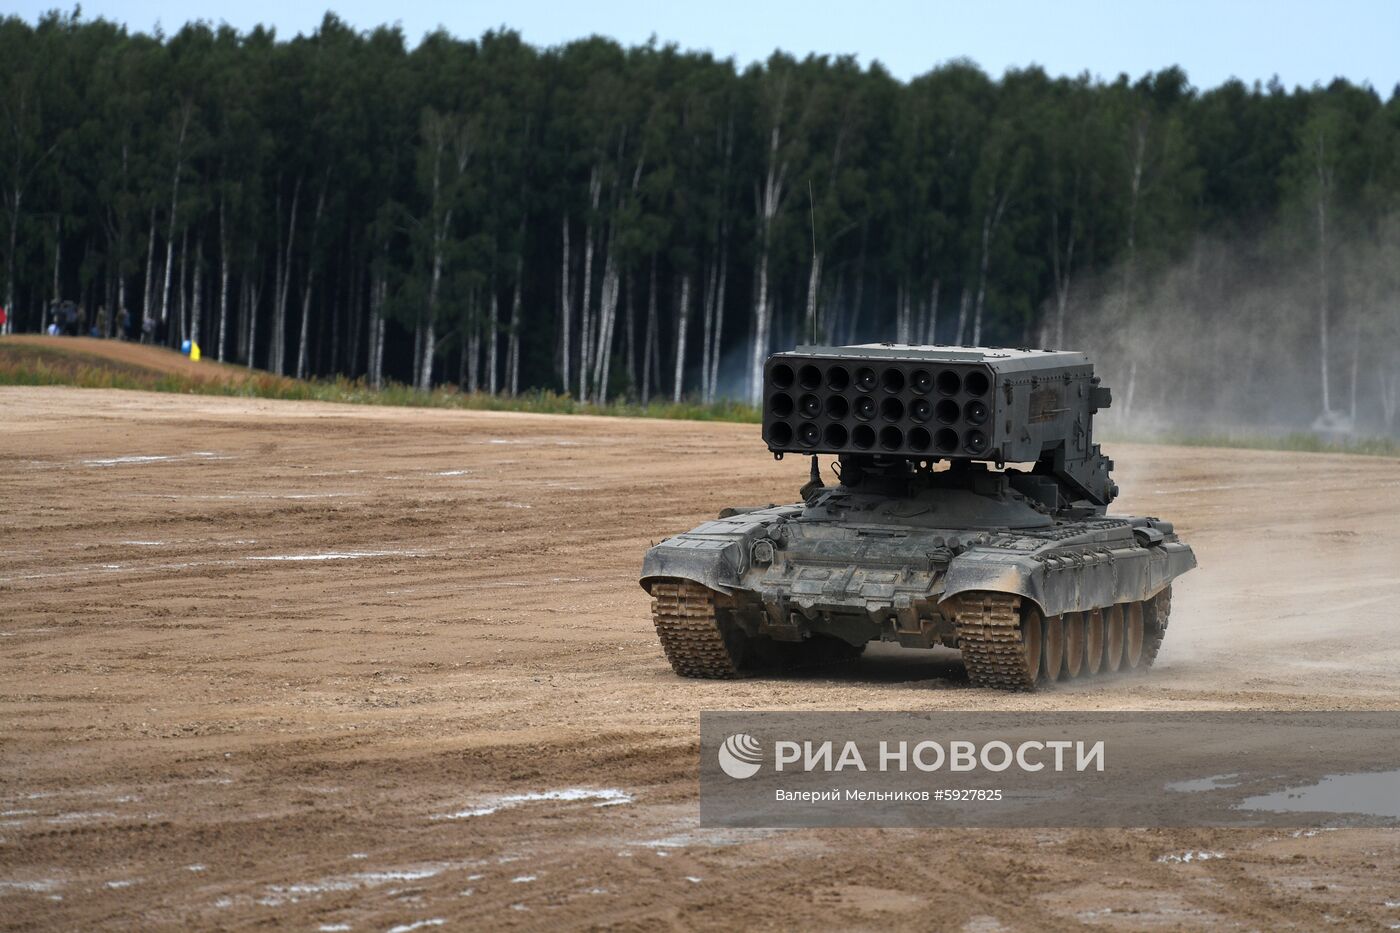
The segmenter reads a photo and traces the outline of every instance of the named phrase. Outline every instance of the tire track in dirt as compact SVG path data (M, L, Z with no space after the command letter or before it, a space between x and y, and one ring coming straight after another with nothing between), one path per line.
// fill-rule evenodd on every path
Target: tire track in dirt
M1400 651L1391 635L1399 548L1400 462L1385 459L1115 445L1125 512L1168 515L1197 549L1202 567L1178 586L1171 633L1152 674L1014 697L970 689L956 654L873 649L851 670L719 684L675 679L656 644L636 574L643 548L730 505L789 500L806 477L803 463L772 463L751 426L341 406L102 391L3 388L0 396L0 762L0 928L230 928L340 924L371 930L431 919L478 928L731 928L740 916L752 927L1051 929L1384 927L1399 921L1400 838L1393 832L1167 831L710 831L696 825L697 714L701 709L1395 708Z

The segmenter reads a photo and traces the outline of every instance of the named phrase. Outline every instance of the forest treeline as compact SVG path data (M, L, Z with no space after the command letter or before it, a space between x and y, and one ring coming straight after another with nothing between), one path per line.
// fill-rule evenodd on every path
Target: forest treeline
M36 22L0 20L0 290L14 330L41 330L67 301L100 333L202 345L205 355L298 376L342 376L499 393L552 388L582 400L753 397L764 354L804 342L902 341L1098 349L1129 409L1184 399L1234 417L1280 418L1280 397L1309 419L1321 413L1395 427L1400 380L1400 100L1341 80L1304 90L1231 82L1199 91L1178 68L1118 79L1055 78L1034 67L991 78L969 62L951 61L905 83L849 57L775 55L751 67L657 44L629 48L597 36L541 50L505 30L463 40L438 31L412 47L396 27L359 32L329 14L315 33L281 41L270 30L189 24L173 35L134 33L108 22L53 12ZM1251 380L1227 412L1212 392L1214 380Z

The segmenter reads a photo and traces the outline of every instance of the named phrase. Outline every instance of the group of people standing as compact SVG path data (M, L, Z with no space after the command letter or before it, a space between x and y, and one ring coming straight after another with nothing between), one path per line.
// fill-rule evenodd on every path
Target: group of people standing
M45 316L46 324L43 332L51 336L77 336L84 335L100 338L111 337L120 340L138 340L143 343L153 342L156 337L156 322L148 317L139 321L139 330L130 312L124 307L117 310L115 321L109 320L109 313L105 306L100 306L91 317L90 325L88 313L74 302L66 300L52 302Z

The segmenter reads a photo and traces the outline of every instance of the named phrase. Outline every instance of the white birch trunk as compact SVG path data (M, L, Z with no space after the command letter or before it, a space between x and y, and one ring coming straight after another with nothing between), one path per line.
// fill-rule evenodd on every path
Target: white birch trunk
M702 293L702 350L700 399L708 403L710 395L710 380L714 308L713 306L718 274L717 261L711 257L705 277Z
M756 406L761 403L762 389L762 371L770 340L769 333L771 310L768 303L768 288L769 260L767 238L765 233L760 260L758 282L758 291L755 310L755 324L750 366L750 403Z
M997 198L995 191L990 192L991 198L983 219L981 239L981 253L979 279L973 318L972 346L981 346L985 298L988 281L991 245L1003 214L1009 194L1009 189L1005 189Z
M487 382L487 392L493 396L498 394L498 349L499 343L498 332L499 314L498 293L493 275L490 282L490 296L488 317L484 337L486 341Z
M261 286L255 281L249 293L249 298L247 310L248 320L247 345L246 355L248 369L255 369L257 327L261 293Z
M608 317L611 297L610 293L614 272L614 251L610 242L605 245L605 257L600 292L600 299L597 317L597 332L593 354L594 359L590 378L593 400L601 405L605 400L606 392L602 383L603 373L606 364L605 349L607 345Z
M720 238L720 268L715 300L716 309L715 314L714 343L711 355L711 368L709 376L709 393L707 401L713 403L717 396L723 338L723 331L727 274L727 256L723 247L723 236Z
M273 351L270 358L270 367L277 375L285 375L285 324L291 274L291 264L296 228L296 217L299 205L299 194L302 181L299 176L295 184L288 225L288 236L285 248L285 255L279 258L280 270L280 280L275 304L272 340Z
M191 108L182 109L182 118L177 145L175 166L172 179L172 189L164 284L162 293L161 314L161 321L165 323L168 319L167 311L171 284L171 274L173 266L174 231L177 218L178 194L182 163L183 144L191 115Z
M445 239L451 211L441 212L441 151L444 144L440 135L437 142L437 153L434 158L431 211L432 225L432 263L430 284L426 310L427 316L426 329L420 317L415 336L415 385L425 392L431 388L433 356L435 349L434 321L436 313L439 290L443 272ZM440 221L439 217L443 212L447 216Z
M422 377L418 387L425 392L431 392L433 388L433 361L437 353L437 326L430 317L427 324L423 329L423 362Z
M194 260L191 308L191 321L190 338L193 346L198 344L202 333L203 300L203 277L202 248L197 246Z
M895 343L906 344L910 343L911 321L910 295L908 287L902 282L897 286L896 297L896 324Z
M320 223L322 218L326 197L326 190L329 186L329 176L323 183L317 201L317 205L313 218L311 234L307 256L307 266L303 297L297 360L297 379L306 379L310 312L312 305L312 297L315 267L315 254Z
M175 316L179 329L178 334L181 341L187 338L186 315L186 296L185 281L187 268L188 228L182 234L181 246L178 260L179 268L176 274L175 291Z
M965 336L970 294L968 286L964 283L960 298L955 340L955 344L959 346L965 346Z
M229 270L224 203L221 198L219 210L220 236L220 279L217 354L217 361L225 362L225 342L227 330L229 279Z
M313 269L310 258L308 256L308 269L303 294L296 371L296 379L306 379L307 371L307 352L309 321L312 301Z
M231 318L232 340L228 359L246 359L246 352L241 342L246 331L245 318L247 307L248 275L240 275L236 297L233 301L233 313Z
M691 275L687 273L682 275L677 320L676 351L673 396L673 402L679 403L682 397L690 298L691 284Z
M469 300L468 317L468 381L469 391L474 394L480 390L481 383L480 372L480 344L481 338L477 310L477 298L474 291Z
M378 277L377 286L374 295L374 308L372 322L371 339L372 351L370 361L372 373L372 384L376 390L383 387L383 360L385 329L385 321L383 315L384 304L387 299L387 277L381 272Z
M1328 286L1328 216L1327 203L1331 185L1331 174L1325 164L1326 153L1324 138L1319 134L1316 144L1317 176L1318 191L1316 201L1316 219L1318 238L1319 315L1319 351L1322 410L1324 414L1331 412L1329 359L1330 317Z
M720 206L721 217L716 230L716 250L719 268L717 280L712 291L713 317L713 335L707 337L708 363L704 374L705 380L704 400L708 403L713 403L717 394L725 307L726 279L727 270L726 227L723 218L734 146L734 121L732 111L728 116L720 141L723 152L722 167L715 199Z
M595 396L599 404L607 404L613 341L620 287L620 280L614 255L615 251L610 243L607 262L605 264L601 310L600 333L597 353L598 363L595 375Z
M590 173L590 195L591 213L585 228L583 287L581 310L581 322L579 334L580 360L578 379L578 396L581 401L589 401L589 378L593 352L591 291L594 244L594 227L593 218L596 214L601 193L601 181L596 165Z
M519 391L520 343L523 279L523 245L524 225L522 221L521 240L522 244L521 251L517 258L509 328L509 341L507 357L507 379L509 395L515 397Z
M1133 334L1134 329L1133 296L1135 288L1136 230L1137 212L1140 201L1146 158L1147 123L1140 121L1136 128L1130 183L1130 198L1128 222L1126 258L1124 265L1120 313L1120 324L1124 332L1123 341L1130 359L1128 387L1125 393L1122 417L1125 422L1130 421L1135 397L1137 369L1137 349Z
M117 274L117 297L116 312L112 317L113 335L123 340L127 339L127 332L121 329L122 312L126 307L126 281L124 276Z
M153 307L155 299L154 274L156 225L156 209L153 205L151 212L146 267L143 288L142 322L139 339L143 344L146 340L146 329L144 325L145 321L154 320Z
M384 245L380 263L372 268L369 301L369 323L367 337L367 356L366 366L369 382L374 389L382 389L382 370L384 327L383 312L387 294L387 278L385 271L387 264L387 244Z
M941 279L936 277L933 281L929 301L929 311L927 321L927 326L923 341L924 345L936 345L937 341Z
M781 131L780 121L776 121L770 131L766 173L763 188L759 198L760 249L755 313L754 340L751 352L749 379L749 396L751 404L757 406L761 403L763 387L763 369L770 343L771 309L769 302L769 270L772 227L782 204L787 167L786 162L780 161Z

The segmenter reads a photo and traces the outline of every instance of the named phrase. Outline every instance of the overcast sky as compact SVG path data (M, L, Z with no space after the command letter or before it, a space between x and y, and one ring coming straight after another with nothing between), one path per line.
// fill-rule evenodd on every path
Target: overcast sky
M1054 74L1090 73L1109 79L1124 71L1134 76L1172 64L1183 65L1196 87L1212 87L1233 76L1251 82L1277 76L1287 85L1310 85L1339 77L1369 83L1387 97L1400 79L1400 0L1158 0L1151 2L1100 0L923 0L743 0L702 0L685 4L660 0L418 0L404 4L343 0L330 7L357 28L398 21L412 42L439 25L459 36L474 36L489 28L508 26L536 45L552 45L597 32L634 45L652 37L734 58L741 64L763 59L776 47L795 53L853 53L864 63L878 59L898 77L909 78L951 58L969 57L993 75L1035 62ZM144 32L159 24L169 33L191 18L228 23L244 30L258 23L274 25L283 38L316 28L325 6L273 0L243 0L236 4L203 0L83 0L83 17L113 19ZM31 20L54 5L52 0L19 0L14 11Z

